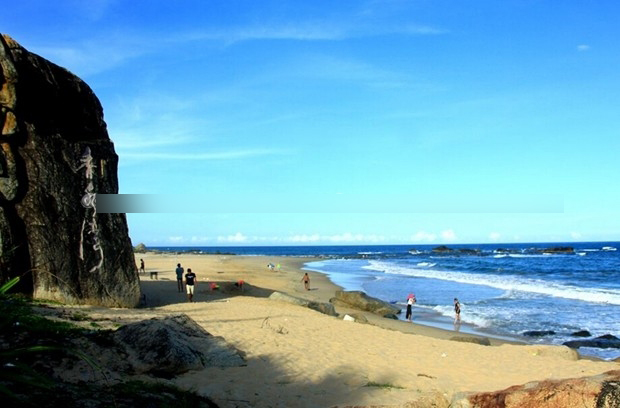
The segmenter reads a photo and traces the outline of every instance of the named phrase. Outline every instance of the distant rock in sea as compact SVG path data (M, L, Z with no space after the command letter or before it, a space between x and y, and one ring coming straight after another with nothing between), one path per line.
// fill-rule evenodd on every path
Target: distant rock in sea
M87 303L96 305L130 307L138 305L140 295L140 287L125 215L96 213L96 194L118 194L117 166L118 158L108 134L101 104L88 85L70 72L26 50L6 34L0 38L0 249L0 282L17 276L21 277L19 290L32 296L68 303Z

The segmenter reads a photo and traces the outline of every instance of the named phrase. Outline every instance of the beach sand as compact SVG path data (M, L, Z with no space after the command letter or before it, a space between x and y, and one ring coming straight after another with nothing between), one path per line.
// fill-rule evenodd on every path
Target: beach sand
M141 285L148 307L131 311L112 309L106 313L132 314L135 320L142 313L149 317L185 313L211 334L222 337L246 355L247 367L211 368L185 374L172 380L176 384L208 396L221 407L320 407L368 405L397 406L430 406L443 397L448 402L459 392L492 391L537 380L591 376L618 368L617 363L579 359L574 351L562 346L520 345L493 339L491 347L448 339L465 334L380 317L365 313L370 324L342 321L342 314L360 312L336 307L341 318L328 316L307 308L266 298L275 290L299 297L327 302L338 288L324 274L309 272L311 290L305 290L301 280L304 272L301 268L310 258L223 255L165 254L146 253L135 256L145 260L147 273L141 276ZM174 270L177 263L194 271L198 279L194 303L189 303L185 293L178 293ZM240 279L247 283L243 292L233 285ZM209 286L214 281L221 290L211 291ZM157 279L151 279L149 271L158 271ZM274 270L267 268L268 262L281 267Z

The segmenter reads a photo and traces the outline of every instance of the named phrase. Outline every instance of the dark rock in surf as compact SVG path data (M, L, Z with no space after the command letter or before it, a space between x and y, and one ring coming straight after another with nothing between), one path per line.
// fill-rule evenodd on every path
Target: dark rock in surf
M597 348L620 348L620 339L610 334L607 334L593 339L581 340L574 340L565 342L562 344L572 348L588 347Z
M96 213L95 194L116 194L118 190L117 168L118 158L108 134L101 104L88 85L68 71L26 50L8 36L1 35L0 43L0 283L17 276L22 276L19 290L33 296L71 304L82 303L106 306L134 307L140 302L140 287L125 215Z
M574 248L572 247L553 247L549 248L546 248L539 251L543 253L558 254L569 254L574 253Z
M556 332L551 330L544 330L540 331L527 331L523 332L523 335L529 337L538 337L554 335L556 334Z
M570 336L575 337L591 337L592 335L589 331L585 330L581 330L570 334Z

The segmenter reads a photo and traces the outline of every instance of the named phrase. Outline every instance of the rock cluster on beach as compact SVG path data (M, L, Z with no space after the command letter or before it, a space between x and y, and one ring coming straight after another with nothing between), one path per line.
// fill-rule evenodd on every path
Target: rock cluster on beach
M393 305L370 296L361 291L336 291L334 297L329 301L336 305L343 305L355 309L371 312L378 315L394 319L397 319L397 315L401 312L401 309Z
M620 370L614 370L600 375L576 379L539 381L513 386L501 391L480 393L461 398L456 398L449 407L456 408L557 408L580 407L605 408L615 408L620 407Z
M21 275L21 290L36 297L74 303L132 307L139 303L140 290L125 214L101 214L96 211L96 194L116 194L118 190L117 170L118 158L108 134L100 102L86 83L68 71L26 50L8 36L2 35L0 39L0 234L0 281Z

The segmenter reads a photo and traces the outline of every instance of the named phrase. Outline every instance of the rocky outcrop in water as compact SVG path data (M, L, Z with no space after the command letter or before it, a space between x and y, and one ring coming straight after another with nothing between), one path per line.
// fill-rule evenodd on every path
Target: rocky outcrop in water
M108 135L101 105L89 86L70 72L26 50L5 34L0 40L0 282L21 275L21 290L35 297L56 300L67 303L87 303L106 306L136 306L140 297L140 289L125 214L99 214L96 210L95 194L114 194L118 192L117 168L118 158Z
M562 344L571 348L589 347L596 348L620 348L620 339L610 334L600 336L593 339L574 340L568 341Z

